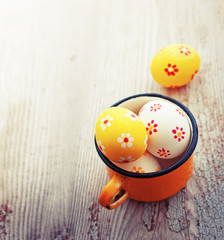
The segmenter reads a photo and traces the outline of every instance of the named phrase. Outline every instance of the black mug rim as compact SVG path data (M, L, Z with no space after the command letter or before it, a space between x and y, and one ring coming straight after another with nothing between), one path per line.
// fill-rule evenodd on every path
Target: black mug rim
M173 171L179 167L187 161L194 151L195 148L197 144L198 138L198 130L197 123L193 115L186 106L181 103L177 100L160 94L152 93L144 93L142 94L138 94L127 97L113 104L111 107L115 107L126 101L134 98L143 97L156 97L165 99L174 103L184 110L184 111L188 116L191 122L192 128L192 135L193 133L192 139L190 145L187 150L181 158L175 163L171 166L165 169L161 170L157 172L147 173L138 173L130 172L120 168L117 166L105 156L103 154L100 150L96 142L96 139L94 135L94 139L95 145L98 154L104 163L111 169L116 172L125 176L131 177L134 178L152 178L161 176L169 173Z

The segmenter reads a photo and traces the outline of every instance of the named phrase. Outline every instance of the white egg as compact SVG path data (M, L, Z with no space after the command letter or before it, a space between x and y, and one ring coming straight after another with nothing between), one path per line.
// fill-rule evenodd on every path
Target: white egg
M188 121L183 112L178 106L174 104L164 100L158 100L154 101L151 101L144 105L140 111L139 114L140 119L142 120L149 134L148 144L147 149L153 155L160 158L169 159L177 157L183 153L187 148L189 144L190 140L190 127Z
M157 159L152 155L146 151L140 158L132 162L122 163L113 163L118 167L130 172L141 173L146 173L160 171L161 169L160 165Z

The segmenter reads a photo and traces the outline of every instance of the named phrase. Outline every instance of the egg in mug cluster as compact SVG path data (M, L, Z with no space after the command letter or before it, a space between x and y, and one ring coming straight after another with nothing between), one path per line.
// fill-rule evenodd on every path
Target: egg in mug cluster
M146 173L160 171L162 168L164 161L168 163L169 162L173 164L173 160L177 161L180 156L185 152L189 145L190 141L190 127L187 119L183 111L177 105L165 100L153 100L144 105L137 114L123 107L111 107L102 112L98 119L96 124L95 135L97 144L102 153L111 161L120 168L130 172L141 173Z
M151 65L151 72L153 77L156 82L165 87L170 88L176 88L181 87L193 80L194 76L198 73L200 65L200 58L196 50L190 46L183 44L172 44L174 45L169 45L160 50L157 54L153 57Z

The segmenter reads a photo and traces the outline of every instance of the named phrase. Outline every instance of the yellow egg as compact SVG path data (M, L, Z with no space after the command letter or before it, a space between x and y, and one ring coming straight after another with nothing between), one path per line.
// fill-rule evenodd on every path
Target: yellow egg
M117 107L113 107L105 110L99 117L96 124L95 133L97 144L103 154L112 161L117 162L129 162L133 161L137 159L143 155L145 151L147 146L148 136L147 132L143 123L137 115L131 111L125 108Z
M200 59L198 54L196 50L191 47L184 44L176 44L167 46L157 53L154 57L151 64L151 72L154 79L162 86L170 88L174 88L183 86L189 82L193 79L195 74L199 71L200 63Z

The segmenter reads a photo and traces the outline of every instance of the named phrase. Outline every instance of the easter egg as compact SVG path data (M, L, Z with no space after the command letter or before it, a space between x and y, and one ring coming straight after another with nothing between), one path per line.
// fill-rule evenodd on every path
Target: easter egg
M146 129L149 133L149 137L147 149L150 153L157 157L161 158L168 159L174 158L180 156L187 148L190 142L190 138L191 134L190 127L187 119L183 111L179 107L174 104L167 101L161 100L154 100L156 101L151 101L145 104L139 112L139 116L145 125Z
M116 166L130 172L141 173L147 173L160 171L161 169L160 165L157 159L152 155L148 152L146 151L140 158L133 162L123 163L115 163Z
M99 117L96 124L95 133L97 144L101 151L106 157L112 161L117 162L129 162L133 161L137 159L143 155L147 146L148 135L143 123L137 115L131 111L125 108L117 107L112 107L105 110Z
M151 66L151 72L154 79L161 85L165 87L171 88L175 88L183 86L192 80L197 72L199 71L200 63L200 59L198 54L196 50L189 46L184 44L176 44L170 45L165 47L155 55L152 61Z

